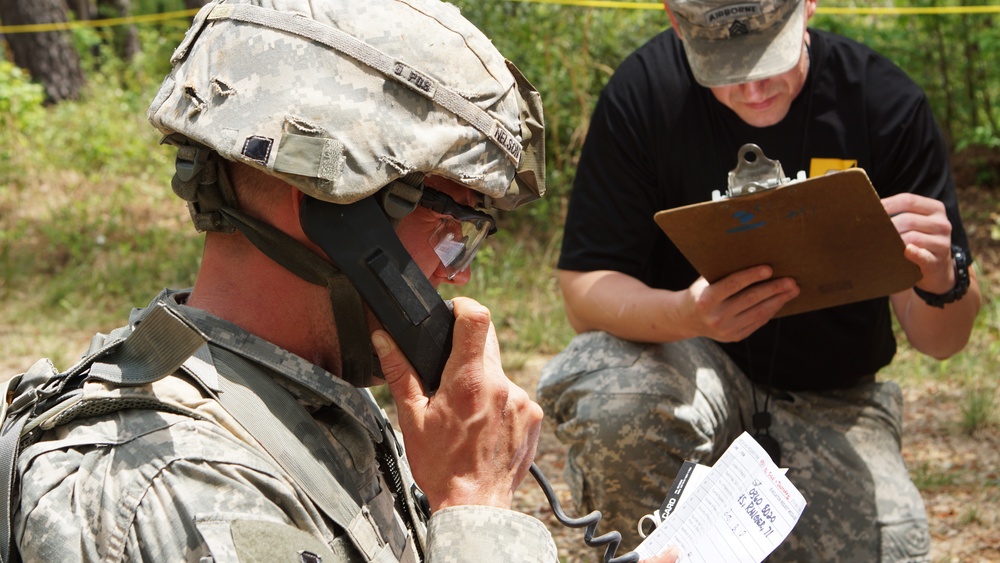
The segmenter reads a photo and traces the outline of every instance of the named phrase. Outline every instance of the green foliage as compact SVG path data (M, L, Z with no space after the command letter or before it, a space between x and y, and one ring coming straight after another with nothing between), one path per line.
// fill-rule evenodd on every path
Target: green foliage
M44 109L42 89L9 63L0 59L0 290L4 318L26 319L26 324L39 325L42 319L55 319L53 326L71 325L86 328L119 322L129 307L145 302L158 287L190 285L198 262L200 239L190 228L183 206L169 191L170 150L156 148L160 135L144 120L146 106L169 67L169 57L186 30L187 20L138 26L142 50L132 61L122 61L111 46L113 33L104 28L74 30L73 38L88 76L83 98ZM501 233L483 250L468 286L442 290L447 295L470 295L492 308L509 367L518 367L531 355L557 353L574 334L565 319L555 273L564 210L591 112L601 90L621 59L669 24L662 10L615 10L501 1L455 0L465 15L482 29L542 93L546 108L548 195L542 200L501 218ZM998 70L985 63L984 54L1000 49L1000 29L993 28L992 16L819 16L812 25L851 36L890 56L927 89L936 113L956 134L957 142L997 146L996 109L984 102L998 100ZM919 355L902 344L899 360L885 374L895 378L965 378L968 389L989 388L977 374L1000 372L1000 305L984 286L987 299L969 349L944 364ZM971 392L964 401L968 428L995 419L996 405L976 400ZM140 0L134 13L184 9L182 1ZM49 348L38 334L28 334L20 342L5 335L4 347ZM980 61L969 67L965 38L976 42ZM963 80L969 68L980 74L971 98ZM1000 217L983 222L1000 234Z
M122 61L112 48L113 30L81 29L72 33L89 81L81 100L43 108L44 91L0 55L0 320L0 375L24 368L39 357L51 357L59 367L69 367L85 346L87 333L108 330L123 322L131 306L144 305L160 287L186 287L194 281L202 239L194 233L182 203L170 192L171 150L156 147L160 136L144 119L146 107L169 67L169 56L184 34L186 20L138 26L142 50L133 61ZM661 10L612 10L501 1L454 0L543 94L547 126L548 195L542 200L501 218L501 232L484 247L466 287L442 287L443 296L469 295L492 309L507 371L532 368L527 362L559 352L573 335L564 312L555 272L563 216L591 111L606 80L628 54L669 24ZM999 149L1000 67L988 57L1000 50L1000 28L991 16L819 16L811 24L858 39L890 57L926 89L936 116L958 149L976 144ZM938 362L911 349L900 334L900 353L880 377L906 383L942 382L958 392L939 400L949 413L949 437L998 425L998 400L995 379L1000 370L1000 304L984 272L978 271L985 300L968 348L946 362ZM946 491L970 481L969 469L942 466L936 461L912 464L912 480L924 492ZM183 10L182 0L133 0L134 13ZM967 222L985 227L1000 241L1000 214ZM982 524L976 504L961 513L961 524ZM894 0L893 5L952 4L961 0ZM976 484L996 490L1000 484L994 472ZM391 404L386 387L376 388L381 404ZM884 0L859 0L851 5L884 6ZM846 0L823 0L819 7L848 5ZM996 178L982 177L979 185L996 185Z
M967 136L960 139L956 146L956 153L972 146L981 146L993 149L1000 149L1000 132L985 126L979 126L972 129Z
M81 100L64 102L44 110L37 98L44 95L41 86L30 82L21 70L4 61L0 61L0 117L4 125L0 130L0 149L0 156L9 156L0 160L0 186L7 188L35 183L38 176L73 170L95 179L104 174L111 176L136 172L143 174L163 169L167 152L150 150L161 136L145 121L145 110L163 76L168 72L170 54L183 35L184 29L175 23L158 27L140 27L140 38L144 49L130 62L123 61L116 55L108 42L107 30L102 28L82 28L74 30L73 37L87 75L87 83Z
M961 426L964 431L971 434L989 425L993 422L997 408L994 400L993 387L985 388L978 388L974 387L966 389L961 407L962 416L961 421Z
M978 14L864 15L819 14L810 22L813 27L833 31L862 42L890 58L913 78L927 93L933 110L948 140L958 149L973 144L991 144L1000 136L1000 69L993 63L995 54L1000 46L1000 28L996 24L996 14ZM969 3L959 0L897 0L891 4L895 8L964 6ZM885 3L875 0L859 0L848 5L862 7L885 7ZM848 6L846 2L820 2L820 8Z
M0 283L0 297L11 298L9 306L26 314L33 310L42 312L106 304L119 315L130 306L144 302L161 286L178 284L187 285L192 282L200 248L198 238L185 223L182 206L162 183L155 190L134 184L134 180L120 183L104 179L97 185L83 177L66 176L59 192L32 193L30 189L22 189L12 194L18 207L0 221ZM101 322L110 311L97 310L94 321ZM164 209L174 209L177 213L163 214Z
M24 154L31 144L24 131L32 131L41 124L45 116L43 105L45 98L44 88L40 85L32 82L25 72L8 61L0 59L0 198L3 198L8 183L5 179L22 171Z
M613 10L515 2L483 2L475 0L455 0L464 15L492 39L500 51L515 64L542 95L545 108L548 193L544 199L514 213L506 219L510 229L532 224L557 225L561 222L591 112L601 90L616 67L628 54L666 26L668 21L664 12L657 10Z
M168 67L170 54L185 30L174 25L160 28L139 28L144 50L131 62L122 61L103 42L102 30L79 30L73 34L87 73L87 85L80 99L42 108L40 88L11 70L10 64L0 60L0 96L5 104L16 103L16 111L1 111L0 144L0 163L0 302L4 303L2 316L16 326L7 327L0 350L8 358L22 354L28 357L48 356L70 362L76 351L67 349L59 337L71 329L107 330L122 322L131 306L144 304L163 286L183 287L192 283L200 252L200 238L191 228L184 205L171 193L169 150L157 147L161 135L145 120L145 110Z
M31 82L30 78L23 70L6 60L0 60L0 114L13 121L6 125L20 127L34 125L41 116L45 93L41 85Z
M543 354L555 354L571 339L573 332L566 320L556 279L554 266L561 238L554 233L558 230L541 226L535 229L529 227L519 231L501 231L482 248L472 268L472 279L463 287L447 286L441 288L442 295L447 298L459 295L471 296L491 309L504 351L505 366L509 369L519 369L528 358Z
M964 525L984 524L977 505L972 505L965 508L959 520L960 524Z
M465 15L491 38L503 54L513 61L543 95L546 117L547 169L549 193L545 199L511 215L509 219L515 225L540 222L557 223L561 221L593 105L611 73L629 53L670 24L663 11L592 8L506 1L499 2L455 1ZM1000 30L991 14L957 15L850 15L821 13L814 17L810 25L851 37L868 45L892 59L926 90L933 110L947 137L958 150L972 144L997 147L1000 137L1000 68L990 63L989 54L1000 50ZM953 0L900 0L893 3L896 7L958 4ZM863 0L849 4L858 7L885 7L884 1ZM844 1L820 2L820 8L848 6Z

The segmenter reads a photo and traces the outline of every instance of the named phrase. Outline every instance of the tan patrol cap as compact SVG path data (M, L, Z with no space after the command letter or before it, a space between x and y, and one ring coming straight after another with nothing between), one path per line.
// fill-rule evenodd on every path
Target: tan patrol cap
M800 58L804 40L804 0L763 0L746 2L727 0L666 0L666 4L675 17L694 76L701 85L708 87L723 86L760 80L780 74L794 67Z

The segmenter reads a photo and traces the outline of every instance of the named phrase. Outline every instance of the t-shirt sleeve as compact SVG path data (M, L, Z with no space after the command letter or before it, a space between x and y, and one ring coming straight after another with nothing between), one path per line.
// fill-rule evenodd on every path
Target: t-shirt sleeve
M901 90L898 82L886 80L883 71L879 79L871 78L869 83L874 85L870 95L872 107L883 108L873 129L872 147L874 155L881 155L874 164L873 182L882 197L900 193L909 192L939 200L945 204L948 217L952 225L952 242L969 250L967 237L960 215L955 186L950 166L948 149L925 94L915 85ZM900 80L910 82L904 75ZM887 88L898 89L894 91L882 90ZM902 101L900 91L904 92Z
M594 110L576 174L568 208L559 269L580 271L613 270L640 277L650 257L658 230L653 219L659 205L656 199L657 181L652 144L653 115L650 106L649 79L644 62L634 55L622 63L602 93Z

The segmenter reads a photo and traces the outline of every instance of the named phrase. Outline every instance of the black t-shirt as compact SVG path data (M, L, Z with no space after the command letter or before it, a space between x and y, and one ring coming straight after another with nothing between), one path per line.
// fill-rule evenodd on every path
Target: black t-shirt
M781 123L765 128L751 127L695 82L680 41L672 29L656 36L623 61L603 91L594 112L571 195L559 268L573 271L616 270L634 276L652 287L677 290L687 288L699 275L653 221L655 211L711 200L711 190L725 190L728 172L736 166L738 149L745 143L756 143L767 157L780 161L786 176L809 170L812 159L855 160L867 173L881 197L908 191L944 201L953 227L953 242L969 249L961 222L945 144L922 91L893 63L864 46L834 34L811 29L810 68L805 85ZM887 297L772 320L744 341L721 344L747 375L756 381L791 390L818 390L848 387L888 364L896 351Z

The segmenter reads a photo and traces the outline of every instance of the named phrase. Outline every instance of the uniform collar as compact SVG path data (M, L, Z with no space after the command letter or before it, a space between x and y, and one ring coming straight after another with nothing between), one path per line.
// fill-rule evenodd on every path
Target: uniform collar
M201 310L183 304L189 294L189 290L163 290L152 303L162 303L198 329L211 346L223 348L269 370L272 376L302 404L310 410L329 405L335 405L364 427L376 442L381 442L380 427L366 395L367 391L353 386L331 373L293 353L255 335L232 323ZM143 309L133 313L130 324L143 313Z

